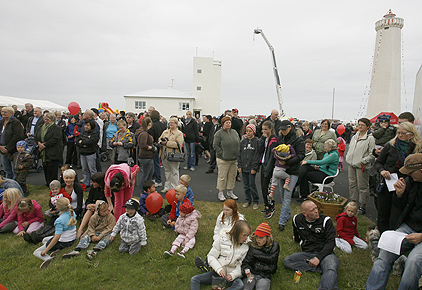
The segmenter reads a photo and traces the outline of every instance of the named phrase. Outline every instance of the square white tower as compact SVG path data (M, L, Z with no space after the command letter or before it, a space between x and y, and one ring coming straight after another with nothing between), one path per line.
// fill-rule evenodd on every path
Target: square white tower
M221 61L217 61L209 57L194 57L193 68L193 84L192 95L195 100L194 102L193 113L201 115L207 114L215 116L220 115L221 83Z

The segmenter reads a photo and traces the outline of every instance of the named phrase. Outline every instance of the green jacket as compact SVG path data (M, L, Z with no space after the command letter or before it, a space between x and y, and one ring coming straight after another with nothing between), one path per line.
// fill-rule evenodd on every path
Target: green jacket
M314 133L312 138L313 142L313 146L316 152L318 159L321 159L324 155L325 151L324 147L325 141L329 140L327 139L332 139L337 142L337 138L335 133L334 132L329 130L327 131L322 135L321 134L321 129L317 129Z
M240 145L240 141L238 133L234 129L230 129L228 133L225 129L220 129L214 136L213 147L216 152L216 157L226 161L232 161L237 159L239 152Z
M319 166L319 170L325 173L329 176L334 176L337 172L338 167L339 163L339 157L338 152L336 149L326 153L325 154L322 160L309 160L308 159L307 164L317 165Z

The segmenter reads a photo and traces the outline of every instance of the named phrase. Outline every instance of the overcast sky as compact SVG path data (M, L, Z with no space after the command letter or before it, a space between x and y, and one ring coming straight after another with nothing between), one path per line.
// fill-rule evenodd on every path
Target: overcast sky
M222 61L222 94L221 110L237 107L241 115L266 114L278 107L270 53L261 35L253 36L253 29L261 27L275 49L283 91L284 108L286 115L308 119L331 117L331 105L334 87L336 92L334 118L345 119L356 118L369 83L376 36L374 25L390 9L405 21L402 33L404 64L402 99L402 111L410 110L414 95L415 76L422 63L422 24L420 20L422 1L359 0L351 1L317 1L313 0L293 1L204 1L200 0L128 1L90 0L58 1L0 0L0 95L50 100L66 107L70 101L77 101L82 108L95 107L100 102L108 102L112 108L125 109L124 95L151 89L166 89L174 78L174 89L188 93L192 93L192 65L194 55L213 58Z

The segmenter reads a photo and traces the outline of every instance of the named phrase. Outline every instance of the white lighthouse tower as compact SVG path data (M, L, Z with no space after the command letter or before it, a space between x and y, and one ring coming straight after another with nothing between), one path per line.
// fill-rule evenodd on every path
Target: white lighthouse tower
M375 23L375 29L377 33L376 38L370 89L366 114L367 118L372 118L381 112L394 112L397 116L400 112L401 96L401 30L404 25L404 19L396 17L397 16L390 11Z

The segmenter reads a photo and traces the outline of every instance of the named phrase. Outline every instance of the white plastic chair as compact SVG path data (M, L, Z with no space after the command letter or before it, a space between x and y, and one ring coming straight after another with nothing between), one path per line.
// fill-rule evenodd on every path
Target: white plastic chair
M325 178L324 179L322 183L313 183L309 181L310 189L311 191L313 185L318 187L318 191L322 192L323 191L325 187L331 189L331 192L334 192L333 188L335 185L334 178L339 174L339 170L338 168L336 174L332 176L328 176ZM333 181L329 183L325 183L328 178L333 178Z

